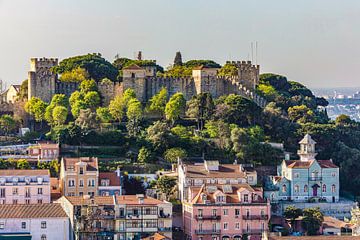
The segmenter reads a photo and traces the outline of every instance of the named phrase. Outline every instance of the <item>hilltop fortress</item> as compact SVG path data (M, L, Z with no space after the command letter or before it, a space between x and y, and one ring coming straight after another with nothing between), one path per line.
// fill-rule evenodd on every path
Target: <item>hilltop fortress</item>
M218 68L209 68L202 66L193 69L191 77L182 77L178 78L168 77L160 77L156 76L156 66L148 66L140 67L137 65L132 65L122 69L123 72L122 81L118 82L114 82L106 81L97 83L99 91L102 96L104 105L107 105L115 96L120 95L127 89L131 88L135 90L137 98L143 102L147 101L164 87L167 89L169 96L181 91L187 100L193 96L200 93L208 92L215 98L224 95L235 93L252 100L261 107L266 106L266 101L255 93L254 89L259 82L259 73L260 69L259 65L254 65L249 61L231 62L236 65L238 72L238 76L226 77L218 75ZM28 76L28 98L34 97L38 97L47 102L50 102L54 94L64 94L68 96L78 89L79 83L73 82L63 82L58 79L58 75L52 72L51 68L58 65L58 59L54 58L32 58L30 70Z

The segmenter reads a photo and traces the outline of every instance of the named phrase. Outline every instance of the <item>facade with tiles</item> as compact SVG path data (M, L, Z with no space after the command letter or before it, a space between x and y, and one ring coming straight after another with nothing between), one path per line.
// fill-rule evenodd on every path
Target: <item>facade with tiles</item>
M204 185L200 187L190 187L191 200L183 203L183 209L184 231L187 239L196 240L217 240L230 239L239 240L246 236L250 239L261 239L262 233L268 230L268 224L270 217L270 204L267 200L263 198L262 188L251 187L250 184L244 184L222 185Z
M49 203L51 204L13 205L0 205L0 239L23 239L46 240L69 240L70 236L69 219L63 209L59 204Z
M257 174L251 165L237 164L219 164L219 161L204 161L204 163L184 163L179 159L178 166L178 187L181 201L188 200L190 187L198 187L204 184L216 184L220 185L231 184L242 184L247 183L253 186L257 184Z
M61 158L60 175L60 190L63 196L78 196L89 195L93 196L98 194L98 179L99 175L98 168L98 159L93 157L82 157L78 158Z
M51 196L50 183L50 175L49 170L0 170L0 204L31 204L50 203Z
M266 194L272 202L275 202L283 200L287 201L288 200L296 202L330 202L334 203L339 201L339 167L334 164L331 160L315 160L316 153L315 148L316 143L308 133L299 143L301 147L297 154L300 156L300 160L284 160L278 168L278 176L273 176L267 184L267 189Z

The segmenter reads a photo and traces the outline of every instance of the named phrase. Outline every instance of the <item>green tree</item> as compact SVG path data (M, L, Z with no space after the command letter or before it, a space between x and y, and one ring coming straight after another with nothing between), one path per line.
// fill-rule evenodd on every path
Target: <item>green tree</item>
M198 124L198 129L202 131L204 124L205 121L210 119L212 116L214 111L215 105L214 107L214 102L210 93L202 93L195 96L188 102L187 111L186 113L188 116L196 119Z
M289 205L291 206L286 207L286 210L285 208L284 214L283 214L286 219L290 219L290 221L293 228L295 221L296 217L297 218L303 214L301 209L294 207L296 206Z
M88 79L89 77L89 75L87 71L83 68L78 67L74 69L73 69L70 71L65 72L61 74L60 79L60 81L65 82L79 82L79 83L84 81Z
M98 124L97 118L96 117L96 113L92 112L91 109L82 109L81 108L80 113L75 122L75 124L79 126L82 129L86 131L88 130L95 129L97 128Z
M130 100L136 98L136 95L134 90L132 89L128 89L124 92L123 96L117 96L111 101L110 102L109 106L109 110L113 118L118 121L121 122L125 115L128 103Z
M165 115L164 114L165 108L167 101L167 92L166 88L162 88L159 92L150 99L150 104L149 109L150 111L160 115L161 116Z
M167 150L166 150L164 154L164 159L171 163L177 163L178 159L178 158L182 159L186 157L187 157L187 151L181 148L171 148Z
M51 177L58 177L60 167L60 163L59 165L58 160L55 159L50 162L38 162L37 167L39 169L46 169L50 170L50 173Z
M189 131L187 127L180 125L176 125L175 127L171 128L171 133L176 136L180 138L181 139L188 140L192 135L191 131Z
M96 91L94 92L98 91L97 85L95 81L92 79L90 80L85 80L80 83L80 90L81 92L86 94L86 93L94 91Z
M99 118L102 123L108 123L112 121L113 119L113 118L109 110L109 108L105 107L99 107L98 109L97 107L96 114L97 112L97 117Z
M167 199L169 199L174 190L174 189L176 185L176 180L177 179L166 176L162 176L157 180L156 185L157 189L158 189L163 193L165 194Z
M31 169L31 167L28 161L24 159L19 159L18 161L17 159L16 168L19 169Z
M15 130L17 125L15 119L11 116L7 114L0 116L0 129L6 133L4 134L8 134L14 130Z
M53 120L54 118L54 124L57 125L62 125L66 122L68 111L66 107L62 106L56 106L53 110L52 115Z
M147 138L153 145L156 150L165 149L168 147L170 140L169 142L170 132L167 123L159 121L157 121L152 125L147 128Z
M149 163L154 161L155 159L153 152L148 148L144 147L143 147L139 150L138 157L139 158L137 158L139 162L143 164L145 163Z
M184 113L186 102L184 97L182 93L176 93L171 97L166 105L165 110L165 115L167 120L170 120L173 125L175 121L180 118L180 116Z
M313 236L311 235L316 235L320 228L324 220L324 217L319 208L308 208L303 210L303 216L302 224L303 228L307 231L307 235Z
M51 102L50 103L46 108L44 118L45 116L45 120L51 125L53 125L57 124L56 119L53 118L53 109L59 106L63 107L67 110L68 106L69 105L69 101L67 97L63 94L55 94L52 98ZM66 110L66 112L65 116L67 116L67 112ZM66 121L66 118L65 119Z
M41 122L44 120L46 107L47 107L47 104L39 98L35 97L32 97L25 105L25 111L34 117L37 122Z
M20 86L19 92L17 94L17 100L22 101L26 101L28 98L28 79L27 79L23 81Z
M288 115L291 121L296 122L302 124L315 121L314 120L314 112L309 108L305 105L301 105L299 106L289 107L288 111Z
M88 109L89 108L94 109L99 106L101 101L99 93L95 91L88 91L84 96L84 101Z
M336 125L347 125L353 123L353 122L349 116L344 114L340 114L342 115L337 116L335 121Z
M174 60L174 66L181 66L183 65L181 52L179 51L177 52L176 53Z
M0 169L9 169L10 165L10 163L8 161L1 158L0 159Z
M132 98L128 103L127 114L128 121L127 126L128 134L131 136L136 136L140 131L140 122L143 116L142 106L140 102L136 98Z
M232 63L227 63L218 71L218 75L221 76L228 77L233 76L237 76L239 74L238 69L236 66L236 64Z

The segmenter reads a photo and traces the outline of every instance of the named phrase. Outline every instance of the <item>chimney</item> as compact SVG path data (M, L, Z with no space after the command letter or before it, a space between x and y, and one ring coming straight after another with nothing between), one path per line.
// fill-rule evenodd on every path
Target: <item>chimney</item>
M144 195L142 194L136 194L136 198L138 199L138 203L141 204L145 203L144 202Z
M290 155L291 154L287 153L285 155L285 160L290 160Z
M119 178L121 175L121 171L119 167L120 166L118 166L115 172L116 172L116 174Z

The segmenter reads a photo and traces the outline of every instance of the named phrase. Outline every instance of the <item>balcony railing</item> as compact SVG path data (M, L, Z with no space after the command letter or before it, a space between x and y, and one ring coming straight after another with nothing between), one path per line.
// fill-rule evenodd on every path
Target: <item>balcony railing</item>
M221 216L219 215L197 215L194 217L198 220L220 220L221 218Z
M243 215L243 220L268 220L268 215Z
M309 177L309 181L322 181L322 177Z
M260 229L243 229L243 234L254 235L260 235L266 230Z
M220 234L220 229L212 229L210 230L195 230L195 234L202 235L213 235L217 234L216 235Z
M172 216L169 214L162 213L162 214L157 215L160 217L158 218L169 218Z
M158 231L163 232L165 232L172 231L172 228L170 227L160 227L159 226Z

